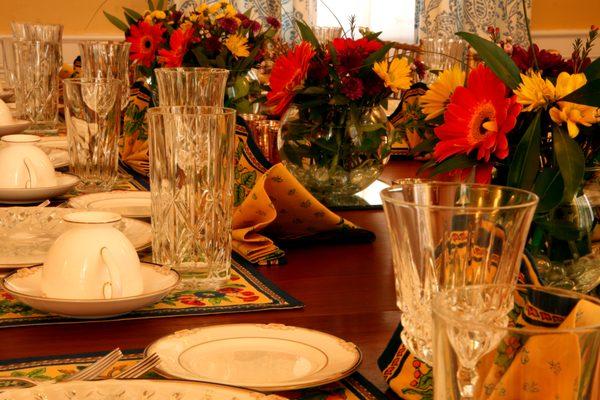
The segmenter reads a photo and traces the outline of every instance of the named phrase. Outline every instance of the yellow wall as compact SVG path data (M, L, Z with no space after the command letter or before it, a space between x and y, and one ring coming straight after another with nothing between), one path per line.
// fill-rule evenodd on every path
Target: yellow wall
M0 0L0 34L6 34L10 33L9 21L60 23L64 25L64 35L80 35L84 34L93 35L117 35L121 32L107 21L102 12L104 10L114 15L122 16L122 6L128 7L140 12L147 9L147 2L143 0Z
M61 23L65 25L64 35L106 35L119 34L120 31L111 25L102 14L102 10L121 16L121 7L125 6L138 11L144 11L147 7L146 0L0 0L0 34L9 34L9 22L14 20L23 21ZM593 24L600 25L600 0L533 0L532 13L532 30L567 29L586 29Z
M533 0L531 23L532 30L580 29L589 29L592 24L600 25L600 0Z

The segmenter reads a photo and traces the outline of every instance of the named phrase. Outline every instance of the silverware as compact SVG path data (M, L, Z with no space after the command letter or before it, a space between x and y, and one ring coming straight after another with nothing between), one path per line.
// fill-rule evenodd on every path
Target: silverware
M137 378L143 375L147 372L153 369L160 361L159 356L155 353L154 353L146 357L127 369L125 370L115 377L117 379L130 379Z
M122 357L123 355L120 349L117 348L99 359L91 365L72 375L62 380L64 381L87 380L92 380L98 376ZM49 384L56 383L56 380L38 381L25 377L11 377L0 377L0 381L18 382L25 383L35 386L43 384ZM0 389L0 393L5 390L14 389L17 387L9 387Z
M118 361L123 355L120 349L117 348L112 351L106 355L99 359L89 366L74 374L63 379L64 382L68 381L83 380L91 380L97 377L109 367Z

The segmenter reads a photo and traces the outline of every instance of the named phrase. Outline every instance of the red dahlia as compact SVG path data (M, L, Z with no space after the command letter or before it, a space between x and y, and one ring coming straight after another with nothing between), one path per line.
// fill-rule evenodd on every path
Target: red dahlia
M144 21L132 26L131 24L129 37L127 36L126 41L131 43L130 54L130 59L146 67L150 67L154 60L159 47L165 42L163 35L166 30L161 24L152 25Z
M362 38L357 40L345 38L337 38L333 40L333 46L337 52L339 65L337 70L342 74L348 73L352 71L357 70L361 67L368 56L382 47L382 43L378 41Z
M363 88L364 90L363 82L359 78L351 77L343 77L342 82L341 92L347 97L351 100L357 100L363 96Z

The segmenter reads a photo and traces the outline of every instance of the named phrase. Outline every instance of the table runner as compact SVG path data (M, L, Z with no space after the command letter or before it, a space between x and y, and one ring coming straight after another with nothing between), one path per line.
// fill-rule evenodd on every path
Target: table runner
M153 305L110 320L125 320L129 319L218 314L228 313L302 308L303 304L277 287L252 267L245 267L240 259L232 260L232 276L225 286L215 291L200 291L196 290L174 291L160 302ZM35 325L66 323L106 321L104 320L82 320L72 319L41 313L16 300L8 293L0 289L0 328Z
M94 353L8 360L0 361L0 377L13 376L26 377L37 380L61 379L78 371L106 353ZM340 381L314 388L282 392L277 394L295 400L385 400L386 396L371 383L358 373L354 374ZM125 350L123 359L104 373L103 377L108 378L116 375L142 357L142 350ZM156 374L151 372L142 377L149 379L163 379ZM9 382L0 382L1 387Z

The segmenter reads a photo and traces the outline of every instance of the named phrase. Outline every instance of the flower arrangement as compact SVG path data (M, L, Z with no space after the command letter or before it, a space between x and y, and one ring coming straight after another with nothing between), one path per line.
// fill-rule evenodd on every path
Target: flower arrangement
M175 6L164 9L164 0L158 0L156 5L150 0L148 4L150 9L141 14L129 8L124 8L125 22L116 17L105 12L106 17L116 26L125 33L126 41L131 43L130 57L144 77L151 77L154 69L158 67L170 67L193 66L223 68L230 70L226 105L235 108L241 112L250 112L251 102L259 97L262 88L257 80L248 80L247 73L262 62L266 44L276 35L280 27L280 22L274 18L267 18L265 26L250 17L248 13L240 13L230 4L229 0L223 0L210 4L203 2L193 11L185 14L177 10Z
M296 21L303 41L295 47L275 60L270 78L266 104L272 115L283 116L280 154L288 169L310 190L317 195L334 194L352 194L361 190L377 178L390 151L389 126L384 112L380 106L391 94L410 87L413 71L406 58L389 58L388 52L395 44L382 42L376 33L362 30L360 38L355 38L353 29L347 37L338 38L326 44L320 44L311 30L303 21Z
M491 28L492 41L467 33L459 33L477 52L484 63L466 72L458 65L442 73L419 100L418 107L423 116L416 124L425 140L414 150L431 155L431 160L424 165L435 176L443 175L456 179L499 184L531 190L540 197L528 247L536 258L540 269L551 269L564 262L574 265L592 254L591 226L582 226L572 206L582 194L586 169L600 163L600 59L591 62L589 55L598 34L598 27L592 27L587 38L575 41L571 58L566 60L558 53L541 49L533 44L527 49L499 39L498 31ZM600 271L600 263L595 270Z

